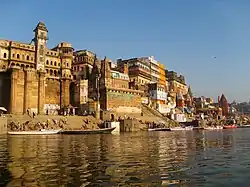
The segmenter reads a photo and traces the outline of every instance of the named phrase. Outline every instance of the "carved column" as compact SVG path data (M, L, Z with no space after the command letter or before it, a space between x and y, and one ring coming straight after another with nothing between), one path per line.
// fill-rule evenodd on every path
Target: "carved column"
M11 92L10 101L10 105L9 109L10 113L14 114L18 111L15 110L17 109L16 104L17 84L18 73L18 69L13 68L12 70L11 77Z
M44 110L45 96L45 72L38 72L39 76L38 83L38 114L44 114Z

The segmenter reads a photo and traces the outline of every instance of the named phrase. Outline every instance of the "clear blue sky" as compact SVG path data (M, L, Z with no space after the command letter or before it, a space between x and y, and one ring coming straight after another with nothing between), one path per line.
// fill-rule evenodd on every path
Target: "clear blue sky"
M215 98L223 92L231 100L245 101L250 99L250 29L250 0L244 0L150 0L73 0L69 1L59 0L1 0L0 5L0 38L29 42L33 36L32 30L40 20L45 22L49 31L49 41L48 46L52 47L62 41L67 41L72 43L75 49L90 49L100 57L106 56L111 59L136 57L153 55L169 69L184 74L188 83L192 86L193 92L197 95L205 95ZM218 57L214 60L212 56Z

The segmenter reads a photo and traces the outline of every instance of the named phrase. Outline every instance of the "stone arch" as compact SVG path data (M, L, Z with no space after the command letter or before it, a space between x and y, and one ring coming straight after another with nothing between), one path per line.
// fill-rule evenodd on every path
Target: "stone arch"
M21 64L21 68L24 68L25 67L24 64Z
M11 67L15 66L15 63L11 63Z
M16 66L20 67L20 65L21 64L17 63Z
M31 64L31 68L34 68L33 64L32 66Z
M27 65L26 64L26 68L29 68L31 66Z

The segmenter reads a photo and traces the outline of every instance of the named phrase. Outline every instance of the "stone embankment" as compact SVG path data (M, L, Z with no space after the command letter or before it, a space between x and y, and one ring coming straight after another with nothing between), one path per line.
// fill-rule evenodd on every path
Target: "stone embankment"
M61 116L43 115L35 116L34 118L27 115L7 115L8 121L8 130L29 130L50 129L56 129L60 128L65 129L96 129L100 127L98 125L102 123L102 121L96 119L92 116Z

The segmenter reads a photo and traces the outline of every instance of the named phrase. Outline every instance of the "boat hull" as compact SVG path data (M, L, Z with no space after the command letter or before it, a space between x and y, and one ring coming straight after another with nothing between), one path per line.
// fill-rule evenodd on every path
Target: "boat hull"
M218 126L220 127L204 127L204 130L222 130L224 128L222 127Z
M240 125L242 126L238 126L238 128L250 128L250 125Z
M175 128L170 128L171 131L184 131L193 130L193 127L173 127Z
M234 129L238 127L235 125L229 125L227 126L223 126L223 129Z
M148 129L148 131L170 131L170 128L154 128L152 129Z
M66 134L109 134L117 127L112 127L114 128L105 128L101 129L89 130L63 130L59 133Z
M60 129L58 130L52 130L36 131L12 131L6 132L10 135L46 135L57 134L62 130Z

